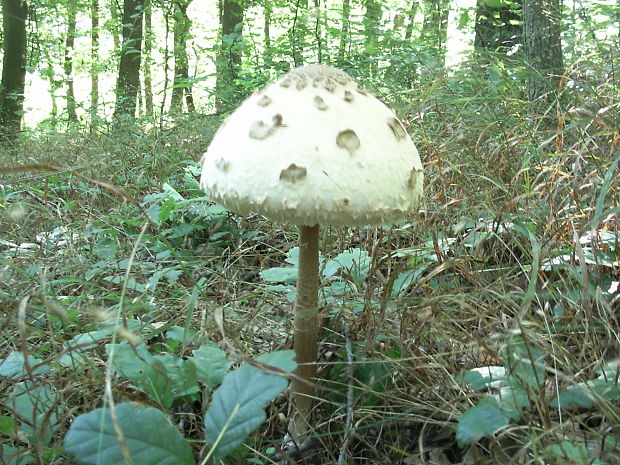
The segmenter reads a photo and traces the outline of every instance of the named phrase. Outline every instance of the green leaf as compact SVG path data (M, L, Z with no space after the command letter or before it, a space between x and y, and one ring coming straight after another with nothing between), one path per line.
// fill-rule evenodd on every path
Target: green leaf
M136 381L142 378L147 367L154 362L153 356L149 353L144 344L136 346L132 346L126 343L118 344L106 344L106 351L114 368L120 372L124 376L132 381Z
M477 391L490 388L491 387L501 387L504 383L507 374L505 368L501 366L488 366L486 367L481 367L466 371L461 378L464 383L470 386L473 390Z
M225 457L233 451L244 441L246 437L265 421L266 416L263 410L266 403L272 400L286 388L288 382L286 378L264 371L252 365L245 363L238 369L226 375L221 386L214 393L212 402L205 416L206 440L213 449L213 455L216 460ZM268 364L290 372L296 368L296 364L293 359L295 354L290 350L270 353L256 358L258 362Z
M17 430L17 426L13 418L6 416L2 415L0 418L0 434L8 436L16 432Z
M6 463L8 465L26 465L34 463L34 458L31 457L31 452L27 449L21 449L6 445L0 447L1 455L3 462L1 463Z
M517 384L521 384L521 388L526 390L531 389L537 393L544 383L544 377L545 367L544 363L545 355L540 351L528 344L522 339L517 337L509 342L504 352L504 356L506 367L513 377Z
M297 280L297 268L293 267L274 267L261 271L260 275L265 281L270 282L284 283L291 284L295 284Z
M186 465L195 464L191 449L186 441L164 413L158 409L133 403L124 403L116 406L115 411L119 427L123 434L127 450L134 464L138 465ZM71 425L64 439L64 449L73 455L82 463L91 464L124 465L125 462L117 436L111 414L108 408L100 408L88 413L78 416Z
M50 441L55 431L59 427L57 415L57 399L50 386L36 386L30 382L23 382L16 385L10 398L13 408L20 418L20 427L35 443L40 441L47 445Z
M10 377L14 379L27 374L24 355L20 352L13 352L0 363L0 376ZM46 365L39 365L36 369L32 370L32 374L36 375L46 373L50 371L50 367ZM29 355L27 359L30 367L32 368L41 363L41 361Z
M340 270L344 269L355 278L356 283L361 280L362 282L365 278L370 268L370 258L367 252L358 248L354 248L341 253L332 260L327 263L323 272L324 277L331 277Z
M595 400L612 401L620 400L620 384L614 379L606 379L602 377L597 379L574 385L569 387L560 393L557 398L550 402L551 407L569 408L572 406L583 408L590 408Z
M550 463L567 463L573 465L592 465L599 462L592 462L588 450L583 443L576 445L569 441L563 441L558 444L553 444L545 447L543 451L544 457L551 461Z
M459 447L463 447L477 441L483 437L490 437L497 431L509 424L509 418L501 409L496 399L489 397L482 399L477 405L463 413L459 419L456 431L456 437Z
M198 349L193 351L193 356L188 358L195 363L198 378L206 383L210 388L221 383L231 364L227 357L225 352L218 348L212 345L203 345Z
M189 328L185 328L175 325L170 328L166 333L166 338L174 340L186 345L190 343L196 335L197 331Z

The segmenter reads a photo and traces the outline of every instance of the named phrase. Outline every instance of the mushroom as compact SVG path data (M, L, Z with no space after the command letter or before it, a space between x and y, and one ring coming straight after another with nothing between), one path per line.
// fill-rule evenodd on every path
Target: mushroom
M292 70L275 83L253 94L232 113L218 130L202 160L201 186L216 201L238 214L260 213L272 221L300 225L299 262L296 299L294 306L294 347L298 368L291 384L291 398L294 409L289 424L289 435L299 437L308 434L308 418L314 402L317 353L319 265L319 226L357 226L393 224L417 209L422 192L423 178L422 166L416 147L394 113L342 71L326 65L310 65Z

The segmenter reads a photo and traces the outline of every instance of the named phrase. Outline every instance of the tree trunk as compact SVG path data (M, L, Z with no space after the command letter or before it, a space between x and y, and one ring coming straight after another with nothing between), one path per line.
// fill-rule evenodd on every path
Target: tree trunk
M99 102L99 15L99 0L91 0L91 67L90 72L91 76L91 105L90 112L92 121L97 119L97 115Z
M239 70L242 58L242 52L241 48L244 8L241 0L223 0L221 12L221 42L216 61L217 74L216 81L216 111L220 113L232 108L237 104L243 94L237 82L239 78Z
M304 62L303 51L306 46L305 38L308 30L307 21L308 0L296 0L292 26L289 31L292 55L295 67L302 66Z
M77 6L74 1L67 1L67 28L65 44L64 65L63 69L64 71L66 87L66 107L67 117L70 122L78 122L75 99L73 73L73 59L76 30L76 26Z
M407 26L406 27L404 39L406 40L410 40L412 36L415 17L418 11L419 6L419 2L417 0L413 0L412 2L407 16L408 18Z
M183 109L183 100L184 94L187 98L188 110L192 111L193 103L191 88L189 81L189 73L187 49L187 40L191 27L191 21L187 14L187 9L192 0L179 0L174 2L174 23L173 30L174 52L175 63L173 88L171 98L170 113L181 113Z
M154 115L153 91L152 86L151 61L152 57L153 32L152 23L152 6L150 0L145 0L144 23L144 37L143 62L144 89L145 105L145 114L150 117Z
M561 44L561 29L560 0L524 0L523 12L525 49L527 64L530 70L527 82L527 96L530 101L534 101L556 91L563 68L563 60Z
M365 44L364 53L368 61L368 68L371 72L377 68L377 65L375 57L378 53L379 46L380 26L382 15L381 3L376 0L365 0L365 4L366 10L364 19L365 27Z
M270 1L266 1L264 7L264 24L263 28L264 36L264 53L263 57L264 65L265 70L267 71L271 69L273 65L273 53L271 39L271 32L272 6Z
M116 102L114 118L131 117L135 117L137 106L137 98L140 86L140 75L142 31L143 0L124 0L123 21L123 44L121 49L121 53L116 91Z
M110 2L109 7L111 19L111 23L110 32L113 38L114 50L120 50L121 46L121 43L119 31L121 31L122 27L120 10L120 6L116 0L109 0Z
M429 48L432 55L436 57L439 66L443 67L445 63L445 59L447 36L448 19L450 7L450 0L430 0L426 5L424 17L424 21L422 31L422 37Z
M28 9L26 2L18 0L3 0L2 5L4 36L2 77L0 87L0 138L7 140L13 140L21 128L26 70L26 25Z
M338 53L338 57L337 62L339 66L343 66L345 59L345 54L347 47L350 43L350 19L351 7L350 0L343 0L341 17L342 25L340 35L340 41Z
M522 0L515 0L497 7L491 6L487 0L478 0L476 10L475 35L474 45L477 50L500 51L507 52L516 45L522 43Z

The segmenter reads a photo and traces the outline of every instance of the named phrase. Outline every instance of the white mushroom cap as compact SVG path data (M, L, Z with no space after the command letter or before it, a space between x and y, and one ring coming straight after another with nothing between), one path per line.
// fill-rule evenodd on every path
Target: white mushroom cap
M311 65L292 70L275 83L250 96L220 127L203 158L201 185L217 201L229 209L243 215L253 212L259 213L274 221L311 226L315 225L352 226L390 224L402 219L407 213L417 209L422 192L423 178L422 165L415 145L392 111L373 96L362 89L344 72L325 65Z

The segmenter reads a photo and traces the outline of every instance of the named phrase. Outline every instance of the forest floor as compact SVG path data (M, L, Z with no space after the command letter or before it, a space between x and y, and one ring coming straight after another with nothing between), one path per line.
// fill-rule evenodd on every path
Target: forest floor
M313 426L319 446L307 463L388 464L620 464L620 387L617 380L620 351L620 237L619 114L617 88L605 80L583 84L589 91L567 90L562 101L535 106L482 80L464 85L456 79L440 82L425 94L399 95L397 108L418 146L425 166L425 198L420 212L395 228L322 230L323 263L336 263L335 272L323 274L319 401ZM103 405L106 377L113 376L112 393L117 402L131 400L157 406L144 387L106 369L106 346L112 336L104 324L116 315L140 325L118 338L130 340L140 333L151 351L185 358L205 340L229 351L222 338L250 357L291 347L291 270L294 265L295 228L277 225L257 216L241 219L206 201L197 186L200 159L218 125L218 117L181 117L165 128L145 130L140 124L97 128L89 133L33 134L1 153L0 176L0 360L20 361L14 353L31 356L23 367L0 363L0 431L7 463L73 463L62 450L63 438L73 418ZM286 399L280 396L267 409L267 419L226 463L270 463L285 429ZM191 441L195 457L205 457L203 414L208 393L175 397L167 408L182 434ZM41 426L16 402L25 386L47 388L49 428L38 435L31 430ZM65 358L72 350L87 353L88 362L76 364Z

